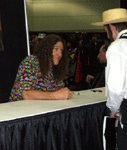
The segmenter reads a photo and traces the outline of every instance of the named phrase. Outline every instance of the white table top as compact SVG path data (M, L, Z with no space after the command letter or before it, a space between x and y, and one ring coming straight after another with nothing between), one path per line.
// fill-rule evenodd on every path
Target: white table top
M105 95L105 88L98 88L94 90L102 90L102 92L94 92L91 90L76 91L74 96L71 99L67 100L25 100L13 102L4 103L0 104L0 122L5 121L12 120L25 117L31 116L48 113L48 112L52 112L65 109L70 108L81 106L98 103L103 102L107 100L107 98Z

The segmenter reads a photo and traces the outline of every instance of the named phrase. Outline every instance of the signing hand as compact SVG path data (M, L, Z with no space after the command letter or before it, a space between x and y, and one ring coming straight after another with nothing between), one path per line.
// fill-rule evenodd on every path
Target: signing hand
M54 95L53 93L55 99L65 100L69 99L73 96L74 92L70 91L67 87L65 88L63 88L55 92L54 91Z

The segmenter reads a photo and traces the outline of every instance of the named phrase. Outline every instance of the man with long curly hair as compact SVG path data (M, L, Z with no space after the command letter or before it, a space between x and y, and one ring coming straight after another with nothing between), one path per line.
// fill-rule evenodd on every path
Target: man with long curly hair
M63 86L65 86L63 80L65 80L68 73L68 60L66 46L64 40L60 37L56 35L52 34L46 36L41 40L39 41L35 47L34 51L34 55L27 56L21 63L19 67L15 82L11 91L11 94L9 98L9 101L25 100L29 100L58 99L70 99L73 94L74 93L67 88Z

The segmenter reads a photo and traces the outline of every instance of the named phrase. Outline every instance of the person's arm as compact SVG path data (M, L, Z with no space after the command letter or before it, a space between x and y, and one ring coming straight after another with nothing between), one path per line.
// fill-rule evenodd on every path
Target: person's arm
M54 99L55 101L55 99L62 100L66 100L70 98L71 98L74 93L74 92L71 91L67 88L63 88L59 90L54 92L45 92L37 90L24 91L22 94L23 99L26 100L50 100Z
M106 82L108 98L107 104L106 104L109 109L111 110L111 114L112 116L116 114L116 112L119 112L120 106L124 97L126 93L126 89L125 88L127 85L125 85L126 83L126 60L124 56L124 55L117 51L115 51L117 48L112 47L110 48L115 48L111 52L109 48L109 51L107 53L107 63L106 78Z
M34 76L35 78L35 71L32 69L36 67L33 67L37 65L33 63L35 62L34 61L35 57L33 56L29 56L27 57L20 63L16 77L13 87L11 91L10 98L9 96L9 101L16 101L24 99L22 97L22 93L24 90L27 91L34 89L35 89L34 86L35 80Z

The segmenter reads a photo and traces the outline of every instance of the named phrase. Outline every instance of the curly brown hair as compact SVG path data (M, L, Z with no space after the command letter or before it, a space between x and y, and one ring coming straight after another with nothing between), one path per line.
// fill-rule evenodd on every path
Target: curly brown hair
M61 80L65 80L68 74L68 56L65 42L60 36L53 34L49 34L51 35L46 35L43 39L38 42L35 47L34 50L33 54L36 55L39 61L39 63L42 75L44 76L48 74L49 71L51 66L49 65L53 64L53 56L52 54L54 46L57 42L62 42L63 44L63 49L64 49L62 53L62 58L60 60L58 65L54 65L52 66L53 70L53 74L55 79Z

